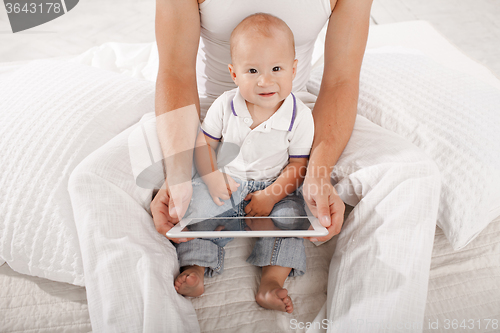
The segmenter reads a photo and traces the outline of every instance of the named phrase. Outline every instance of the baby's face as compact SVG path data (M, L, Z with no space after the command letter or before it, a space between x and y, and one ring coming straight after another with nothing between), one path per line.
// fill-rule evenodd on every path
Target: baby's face
M270 37L265 37L260 35L254 36L241 36L238 41L233 53L233 63L228 66L234 81L239 88L242 96L247 102L265 109L274 109L275 112L281 105L281 102L291 93L292 87L292 82L296 74L297 62L294 58L294 53L292 45L284 33L277 33Z

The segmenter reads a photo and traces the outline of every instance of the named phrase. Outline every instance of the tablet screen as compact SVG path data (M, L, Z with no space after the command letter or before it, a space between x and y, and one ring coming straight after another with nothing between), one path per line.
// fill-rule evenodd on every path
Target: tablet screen
M182 230L183 232L190 231L195 231L199 232L208 231L249 231L296 230L300 231L309 230L314 230L309 219L303 215L298 217L246 217L224 218L193 218L189 224Z

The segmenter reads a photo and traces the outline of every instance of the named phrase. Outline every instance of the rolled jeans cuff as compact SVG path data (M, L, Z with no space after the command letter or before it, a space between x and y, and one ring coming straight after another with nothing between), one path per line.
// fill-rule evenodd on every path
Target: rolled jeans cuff
M294 238L290 237L280 238L264 237L258 239L250 256L248 257L247 262L253 265L262 267L265 266L279 266L292 268L289 277L300 276L304 274L306 270L306 261L305 248L302 238Z
M190 266L195 265L205 267L205 276L212 277L222 273L224 264L224 259L225 251L223 247L225 244L221 246L209 239L193 239L176 245L179 262L180 267ZM231 239L227 238L222 241L225 243L229 242ZM220 241L222 239L215 239Z

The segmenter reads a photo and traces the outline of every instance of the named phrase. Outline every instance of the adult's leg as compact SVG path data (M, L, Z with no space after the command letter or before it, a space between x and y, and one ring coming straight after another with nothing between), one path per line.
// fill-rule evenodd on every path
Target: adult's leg
M326 313L329 320L329 332L378 332L399 331L417 332L422 330L428 283L430 264L440 192L440 175L435 163L416 147L399 136L372 123L358 115L351 139L335 167L334 176L335 187L343 200L354 207L339 235L330 267Z
M133 176L129 154L128 140L131 128L116 137L92 154L76 168L71 177L69 187L82 254L91 323L94 332L198 332L199 328L195 312L191 302L175 291L173 281L179 270L175 248L167 239L156 231L152 218L149 212L152 190L138 187Z

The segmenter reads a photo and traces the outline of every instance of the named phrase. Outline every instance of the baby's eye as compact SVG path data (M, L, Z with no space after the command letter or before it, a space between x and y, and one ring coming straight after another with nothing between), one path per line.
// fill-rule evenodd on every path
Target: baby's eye
M275 66L274 68L273 66L273 71L275 71L276 72L281 70L281 67L277 66Z
M253 74L257 73L257 70L252 68L253 69L249 69L249 73Z

